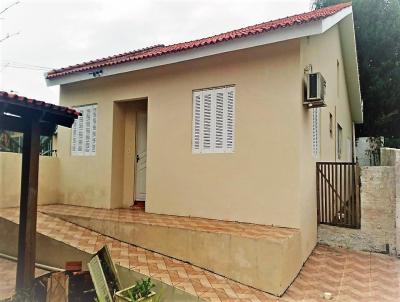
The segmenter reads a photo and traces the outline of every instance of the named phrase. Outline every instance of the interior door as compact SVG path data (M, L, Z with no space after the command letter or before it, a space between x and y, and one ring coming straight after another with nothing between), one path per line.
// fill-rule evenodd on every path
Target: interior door
M145 201L146 197L146 170L147 148L147 112L143 111L138 111L136 119L136 163L135 167L136 171L135 176L135 201Z

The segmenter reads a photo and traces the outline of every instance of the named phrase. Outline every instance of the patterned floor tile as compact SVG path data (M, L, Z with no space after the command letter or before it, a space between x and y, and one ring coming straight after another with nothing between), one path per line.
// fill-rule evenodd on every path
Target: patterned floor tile
M0 300L8 298L12 296L14 292L15 287L15 283L16 271L17 266L16 262L4 259L5 258L0 258ZM48 272L47 271L40 269L37 268L35 272L36 276L39 276L44 274Z
M38 232L64 242L92 254L106 243L109 247L114 261L128 268L135 270L209 301L224 302L269 302L273 301L290 302L320 302L327 301L322 297L325 291L333 294L333 301L348 302L356 301L379 302L390 301L388 302L400 301L400 260L392 257L318 245L315 249L302 269L299 275L283 296L279 298L220 276L187 263L152 252L114 239L86 229L45 214L38 213ZM0 278L0 293L9 290L14 284L15 274L9 274L4 278ZM18 223L18 209L0 209L0 216ZM132 218L129 213L124 212L111 213L108 218L123 219ZM98 213L90 208L89 213L94 213L98 216L107 217L107 212ZM67 207L65 211L71 212L76 207ZM0 263L0 272L4 270ZM264 229L257 225L257 230Z
M131 222L152 225L165 226L209 232L240 235L240 236L252 238L262 238L266 237L273 238L285 238L297 232L297 229L284 228L262 225L217 220L201 218L187 217L146 213L142 210L120 209L114 209L110 210L66 205L47 205L39 207L39 211L49 214L53 214L73 216L84 217L95 217L112 221L127 222Z

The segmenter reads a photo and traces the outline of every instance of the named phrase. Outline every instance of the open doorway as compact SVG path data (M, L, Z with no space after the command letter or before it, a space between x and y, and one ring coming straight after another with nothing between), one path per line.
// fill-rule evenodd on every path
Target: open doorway
M112 164L111 199L112 208L128 208L133 206L136 209L143 209L146 198L146 183L147 151L147 97L142 99L114 101L113 128L113 138L112 151L113 149Z

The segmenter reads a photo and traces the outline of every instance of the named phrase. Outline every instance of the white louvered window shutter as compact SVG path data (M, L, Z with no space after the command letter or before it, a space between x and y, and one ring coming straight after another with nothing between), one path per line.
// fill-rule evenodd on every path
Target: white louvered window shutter
M91 141L91 131L92 111L92 106L87 106L86 109L86 113L84 119L84 155L91 155L91 147L90 149Z
M79 116L77 126L78 127L77 132L77 155L81 155L83 154L84 136L84 119L86 112L87 111L83 108L80 108L81 116Z
M202 140L201 139L201 128L203 124L202 114L201 110L202 106L202 92L200 91L195 91L193 94L193 111L192 142L192 152L195 153L199 153L201 149Z
M227 131L226 129L227 134L226 143L226 151L229 152L233 152L234 150L234 138L235 116L235 91L234 87L231 87L227 88L227 112L226 125Z
M97 104L93 105L89 105L76 107L73 107L82 114L74 123L72 127L71 136L71 156L90 156L96 154L96 141L97 119Z
M223 89L219 89L215 91L215 146L214 148L215 152L224 152L224 149L226 145L225 140L226 142L226 134L225 136L226 131L224 111L224 96L225 94Z
M213 133L212 124L212 95L211 91L204 91L203 94L203 127L202 125L203 130L202 151L206 153L207 152L212 152L212 131Z
M72 126L71 135L71 154L72 156L76 156L77 154L77 126L78 122L79 121L75 120ZM78 109L76 108L75 108L73 109Z
M97 134L97 104L96 104L92 106L92 114L91 131L91 155L96 155Z
M233 152L234 148L234 119L235 87L224 87L220 88L207 89L193 92L193 117L192 140L192 153L216 153Z
M313 108L312 111L312 153L314 158L318 158L320 153L320 112L319 108Z

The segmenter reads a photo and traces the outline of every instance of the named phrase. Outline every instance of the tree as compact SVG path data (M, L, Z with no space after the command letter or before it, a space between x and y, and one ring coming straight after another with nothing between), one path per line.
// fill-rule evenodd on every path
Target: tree
M353 7L356 39L360 78L361 93L364 104L364 124L357 127L357 136L373 136L400 137L400 0L353 0ZM335 0L315 0L314 4L314 8L320 8L348 1Z

